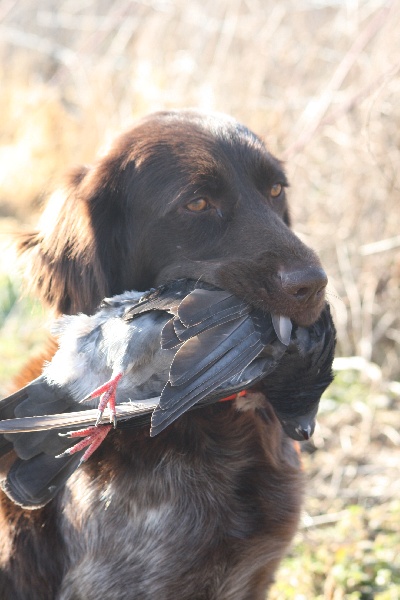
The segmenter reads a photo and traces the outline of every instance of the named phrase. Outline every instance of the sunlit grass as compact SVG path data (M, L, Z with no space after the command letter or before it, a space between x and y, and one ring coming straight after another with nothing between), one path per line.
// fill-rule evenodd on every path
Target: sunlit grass
M11 387L13 378L34 352L40 349L42 343L47 337L46 325L47 319L45 312L38 301L24 293L25 287L20 276L15 255L10 244L10 240L7 236L0 245L0 251L2 258L0 262L0 384L0 394L4 395Z
M357 505L350 505L343 510L334 525L325 525L302 530L298 535L289 556L284 560L277 577L277 582L271 595L271 599L304 600L348 599L353 600L398 600L400 596L400 558L398 550L400 546L400 504L397 500L390 503L370 509Z

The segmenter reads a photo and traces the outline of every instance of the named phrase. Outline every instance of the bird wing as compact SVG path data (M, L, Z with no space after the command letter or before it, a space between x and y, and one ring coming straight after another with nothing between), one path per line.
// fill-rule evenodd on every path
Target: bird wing
M48 383L44 376L40 376L25 387L8 397L0 401L0 418L5 419L10 419L14 417L25 418L35 418L48 414L68 412L77 406L73 398L66 389ZM26 460L43 451L53 455L61 450L66 445L58 440L56 435L43 431L38 434L25 434L15 433L0 438L0 458L10 450L10 442L19 457Z
M75 469L79 461L79 456L59 461L53 457L71 445L71 441L57 435L59 430L51 431L46 427L33 431L27 425L31 420L35 422L45 418L47 414L58 412L65 414L76 405L72 397L63 389L51 385L41 376L14 394L0 401L0 415L3 420L0 441L0 461L7 461L10 451L14 451L18 458L14 459L5 479L0 484L9 497L18 504L30 508L41 506L51 499Z
M63 486L79 464L83 451L70 455L54 457L76 443L76 439L58 435L64 428L73 429L93 425L97 415L97 409L90 409L67 413L11 418L0 422L0 457L5 455L13 448L17 455L0 486L15 503L25 508L39 508L49 502ZM150 416L159 401L158 397L138 403L125 403L117 406L117 419L122 421L134 417L135 428L150 422ZM108 419L107 409L103 417L104 422Z
M278 360L287 348L277 339L270 315L257 316L256 321L252 317L252 313L242 316L241 312L237 314L236 305L231 306L236 316L227 321L226 314L222 320L216 316L218 324L185 341L175 355L170 368L169 380L162 392L159 404L152 416L151 436L156 435L194 405L206 398L213 398L238 391L258 380L277 365ZM249 370L245 378L240 378L247 368L262 352L268 342L275 347L275 351L266 356L254 366L252 373L254 379L249 379ZM188 326L198 325L198 317L192 319L185 313L183 317ZM211 317L206 309L196 313L206 320ZM190 295L195 308L197 299L192 291ZM180 306L177 313L181 317ZM200 296L200 304L204 301Z
M137 302L132 306L127 307L124 313L124 319L128 321L135 318L138 315L156 310L166 311L172 314L176 314L180 303L185 296L195 289L196 285L196 281L185 279L180 279L158 287L145 292Z
M7 478L0 482L0 486L3 490L15 503L24 508L32 509L41 507L48 503L58 492L79 465L80 455L81 453L58 458L41 453L27 461L17 458L13 463L8 471Z
M58 429L81 427L92 425L98 415L97 409L88 409L74 412L53 414L38 416L32 416L13 418L0 421L0 434L6 435L31 432L47 431ZM123 421L129 419L135 419L144 415L150 415L159 402L159 397L155 397L138 402L128 402L117 405L116 409L118 421ZM99 424L109 423L109 410L106 408Z

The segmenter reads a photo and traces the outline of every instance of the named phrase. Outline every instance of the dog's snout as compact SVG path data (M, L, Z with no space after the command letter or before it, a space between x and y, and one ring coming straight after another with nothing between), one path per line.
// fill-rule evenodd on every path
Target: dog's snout
M314 266L292 271L282 271L280 274L281 284L284 291L292 296L297 300L301 302L304 302L312 298L320 296L327 284L328 280L325 271L320 267L315 267Z

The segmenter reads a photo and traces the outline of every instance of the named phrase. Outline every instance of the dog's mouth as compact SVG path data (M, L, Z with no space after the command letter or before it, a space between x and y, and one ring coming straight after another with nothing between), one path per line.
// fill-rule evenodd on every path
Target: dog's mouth
M271 300L268 302L262 301L263 294L261 290L260 295L262 305L262 309L272 313L275 331L285 338L285 332L292 330L290 324L294 324L303 327L308 327L314 324L320 316L325 305L325 293L321 293L316 297L303 304L294 302L290 299L281 299L281 301Z
M305 288L306 291L293 294L289 293L278 284L274 283L268 287L263 286L258 289L257 299L263 307L273 314L285 316L295 323L300 326L307 327L314 324L320 316L325 304L325 290L327 282L327 278L324 274L312 289ZM285 328L284 319L281 328Z
M243 299L257 309L271 313L275 330L281 341L288 340L292 329L292 323L300 326L307 327L314 324L320 316L325 304L325 289L327 282L326 274L320 269L315 269L322 274L317 281L308 287L300 288L294 294L284 289L278 276L267 273L263 278L259 273L243 271L237 269L231 270L227 269L220 269L215 280L216 285L230 291L238 297Z
M155 284L159 285L175 279L184 278L198 280L229 291L255 308L272 314L275 331L278 337L283 343L287 344L292 330L292 323L305 327L312 325L318 320L325 304L325 289L327 282L326 274L319 265L307 267L303 270L279 274L273 269L269 270L249 261L239 260L226 263L220 260L197 261L169 266L161 272Z

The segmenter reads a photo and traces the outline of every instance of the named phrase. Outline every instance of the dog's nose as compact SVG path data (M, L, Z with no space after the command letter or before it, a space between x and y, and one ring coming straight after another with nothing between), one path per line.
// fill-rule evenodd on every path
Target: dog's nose
M314 297L320 296L326 286L328 281L327 276L322 268L310 266L302 269L291 271L281 271L280 274L282 288L286 293L291 295L300 302L305 302Z

